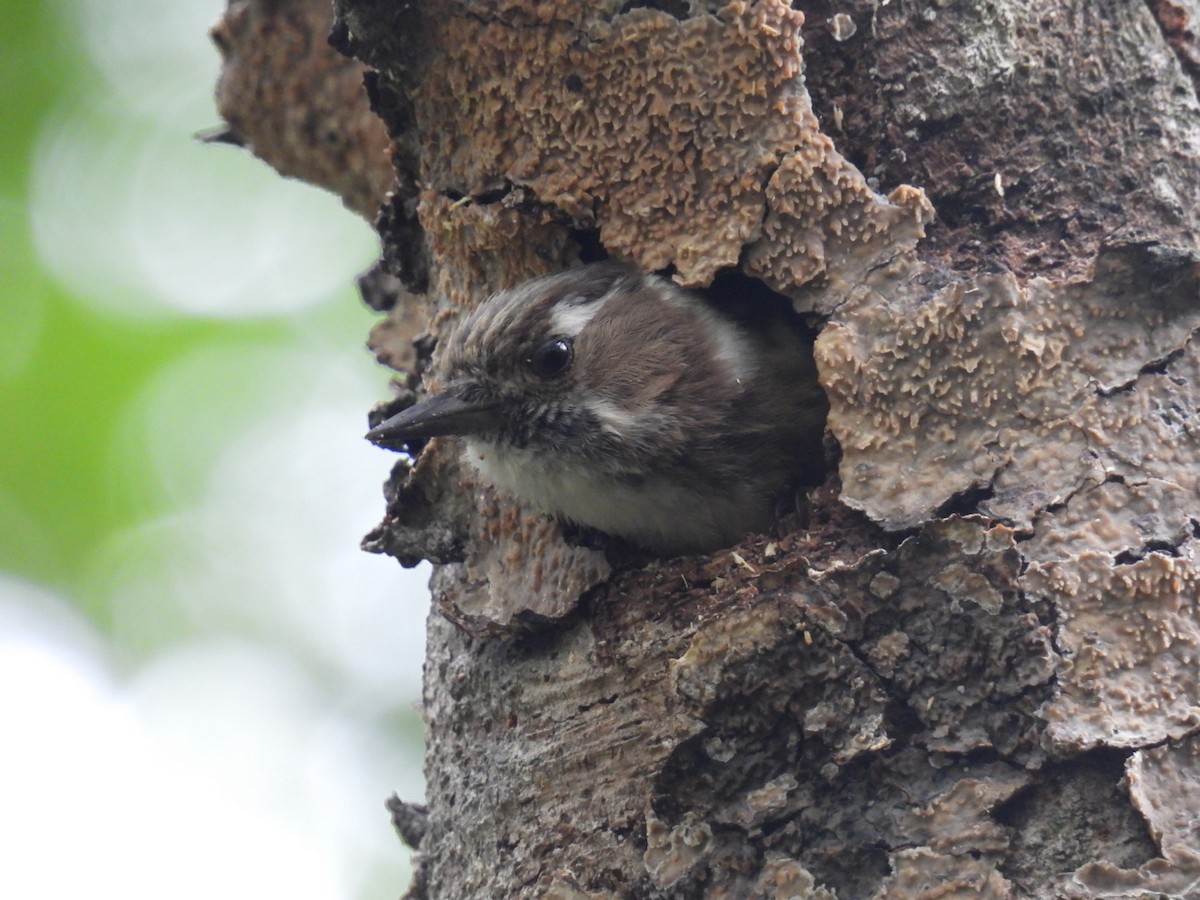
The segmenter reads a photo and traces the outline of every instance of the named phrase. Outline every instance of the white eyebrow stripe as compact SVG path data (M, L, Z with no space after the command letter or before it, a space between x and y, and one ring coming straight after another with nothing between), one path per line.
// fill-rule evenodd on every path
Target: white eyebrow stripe
M565 297L556 304L551 317L552 334L573 338L579 335L614 295L615 291L611 290L599 299L590 301L577 297Z

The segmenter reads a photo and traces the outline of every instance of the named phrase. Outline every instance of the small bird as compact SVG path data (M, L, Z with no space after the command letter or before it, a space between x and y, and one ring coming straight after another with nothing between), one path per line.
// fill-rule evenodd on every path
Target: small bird
M822 437L828 405L817 379L810 337L790 312L760 308L755 322L748 302L726 309L661 277L643 274L621 263L589 264L498 292L467 316L448 341L438 359L439 392L372 428L366 438L388 449L437 436L462 436L468 459L486 480L543 510L663 555L703 552L731 545L749 532L767 530L776 518L777 503L802 483L817 483L823 474Z

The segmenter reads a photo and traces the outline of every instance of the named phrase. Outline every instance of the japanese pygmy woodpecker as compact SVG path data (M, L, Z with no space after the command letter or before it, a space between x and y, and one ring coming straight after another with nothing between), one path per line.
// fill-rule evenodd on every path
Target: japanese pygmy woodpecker
M374 427L366 437L387 448L447 434L462 437L468 459L486 480L541 509L662 554L706 551L733 544L748 532L766 530L775 519L779 501L800 484L821 479L822 435L828 405L816 377L810 337L790 313L775 311L750 322L745 303L719 304L661 278L615 263L595 263L537 279L497 293L466 317L439 352L437 393Z

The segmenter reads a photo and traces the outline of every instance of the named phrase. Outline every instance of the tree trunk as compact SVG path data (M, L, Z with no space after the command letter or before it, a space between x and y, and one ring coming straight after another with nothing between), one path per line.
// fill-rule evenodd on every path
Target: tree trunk
M372 344L416 389L433 345L489 291L606 254L694 285L783 293L820 328L816 352L837 468L810 499L812 520L704 557L645 562L564 540L560 526L473 482L451 443L435 442L390 481L388 517L365 543L402 561L435 560L426 671L428 813L398 805L420 863L409 897L1000 898L1200 896L1200 370L1198 272L1200 166L1193 0L714 2L337 0L335 17L325 2L239 0L216 31L227 61L220 95L233 135L280 169L336 189L353 209L378 216L384 258L362 282L368 303L387 313ZM360 69L322 43L332 21L331 44L368 67L366 95L351 94Z

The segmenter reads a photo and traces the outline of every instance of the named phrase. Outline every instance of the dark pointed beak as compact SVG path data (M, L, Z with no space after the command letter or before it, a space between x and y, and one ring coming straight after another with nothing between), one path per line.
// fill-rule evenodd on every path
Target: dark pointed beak
M365 436L369 441L389 449L402 442L428 439L436 436L477 434L492 429L500 420L499 406L497 402L464 399L453 389L448 389L387 419L370 430Z

